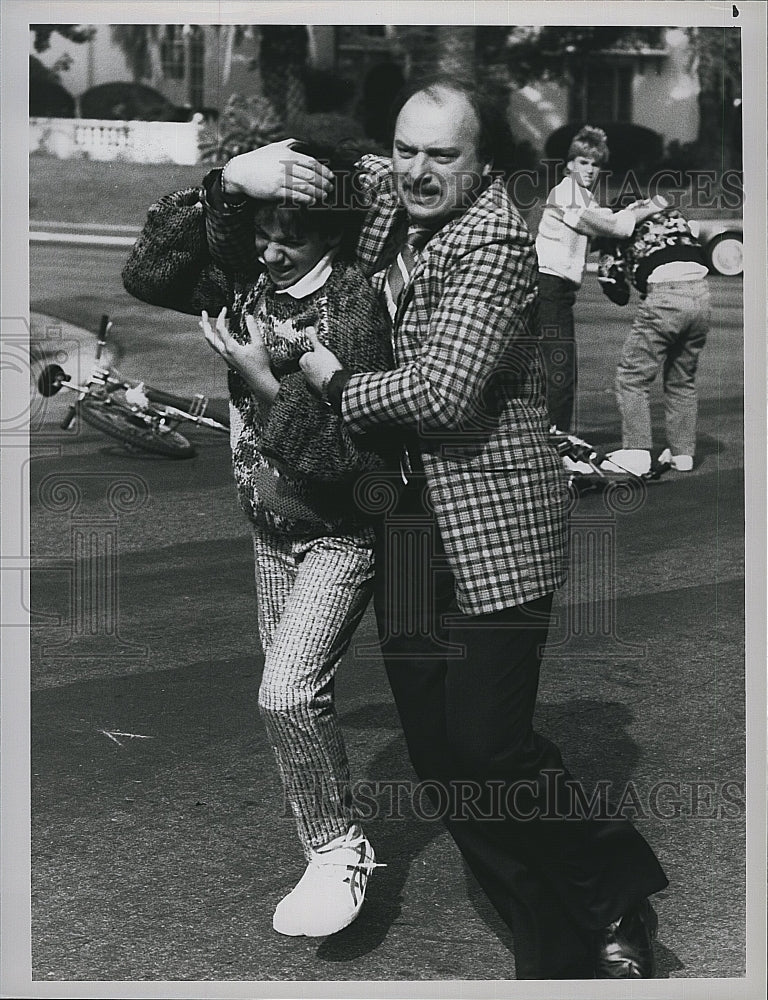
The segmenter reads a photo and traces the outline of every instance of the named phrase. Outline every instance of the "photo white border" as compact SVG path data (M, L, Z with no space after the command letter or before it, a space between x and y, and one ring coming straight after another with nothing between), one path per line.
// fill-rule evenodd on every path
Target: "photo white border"
M768 460L766 413L766 124L766 5L758 0L738 0L739 19L733 19L733 3L687 0L610 3L555 0L501 3L494 0L422 2L215 2L160 0L61 0L2 0L0 7L0 80L1 218L0 348L29 318L28 273L28 24L33 23L263 23L581 24L742 26L743 50L744 164L746 201L744 214L745 446L747 625L747 956L747 976L742 979L673 979L632 982L589 981L584 983L479 981L421 982L56 982L30 980L29 639L23 627L0 628L2 727L0 731L0 791L2 795L0 997L184 997L450 997L589 998L616 997L711 1000L754 1000L765 995L766 887L766 467ZM20 553L20 526L26 523L28 449L24 443L2 441L2 548L0 558L2 606L20 617L19 586L25 553ZM2 365L3 414L25 412L29 388L28 374Z

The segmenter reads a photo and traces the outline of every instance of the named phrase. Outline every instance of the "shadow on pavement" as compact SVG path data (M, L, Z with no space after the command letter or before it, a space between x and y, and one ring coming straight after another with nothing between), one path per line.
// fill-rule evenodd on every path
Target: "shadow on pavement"
M343 962L372 951L384 941L391 926L400 915L403 892L413 863L431 841L444 831L441 823L418 820L404 805L402 812L385 791L376 796L375 816L365 822L366 832L375 846L377 857L386 862L386 878L372 879L366 900L365 920L356 922L340 933L328 938L318 948L317 957L327 961ZM371 781L398 782L416 780L409 764L396 710L392 702L380 702L366 705L341 717L343 730L394 730L399 734L382 746L366 765L364 778Z

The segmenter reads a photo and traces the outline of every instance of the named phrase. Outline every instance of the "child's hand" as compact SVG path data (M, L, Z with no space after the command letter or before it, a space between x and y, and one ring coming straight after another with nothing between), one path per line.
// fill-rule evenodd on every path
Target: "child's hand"
M271 360L260 331L254 319L251 315L247 315L245 321L250 337L250 345L243 345L246 354L254 368L254 370L271 371Z
M231 336L226 316L227 308L223 307L213 326L207 313L203 310L200 325L211 348L225 361L228 366L238 372L256 395L265 402L272 402L277 394L279 383L271 371L269 355L253 318L246 316L246 324L252 341L247 344L240 344Z
M207 344L230 365L227 343L232 339L229 334L228 323L226 317L227 309L225 305L221 310L213 327L207 311L203 310L201 314L201 320L199 324L203 331Z

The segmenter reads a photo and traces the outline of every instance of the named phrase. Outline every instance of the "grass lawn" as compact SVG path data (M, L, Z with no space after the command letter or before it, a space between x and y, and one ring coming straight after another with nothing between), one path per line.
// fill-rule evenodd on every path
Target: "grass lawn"
M199 183L210 167L204 164L181 166L170 164L139 164L120 161L100 162L83 159L60 160L46 155L33 154L29 158L30 220L35 221L49 221L142 226L148 206L162 195ZM738 209L726 210L714 208L711 201L705 206L693 207L691 193L677 189L676 193L664 190L689 218L699 218L741 215ZM521 203L523 214L534 231L537 227L542 205L546 197L546 190L536 191L526 182L515 194L528 202L538 201L530 207Z
M119 161L99 162L83 159L63 160L34 153L29 158L29 172L30 220L142 226L149 205L163 194L199 183L209 168L206 164L183 166L171 164L138 164Z

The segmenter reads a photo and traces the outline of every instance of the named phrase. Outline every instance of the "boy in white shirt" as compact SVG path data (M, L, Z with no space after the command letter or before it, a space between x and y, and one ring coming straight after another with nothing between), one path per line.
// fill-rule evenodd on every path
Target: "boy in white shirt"
M560 432L570 432L577 381L577 367L573 312L576 293L581 284L591 237L602 236L625 238L631 235L636 224L666 205L663 198L652 204L645 203L614 213L609 209L600 207L592 192L601 168L609 158L606 133L598 127L584 126L573 139L567 153L566 176L549 193L539 227L536 243L539 268L539 312L542 337L542 350L546 373L549 421Z

